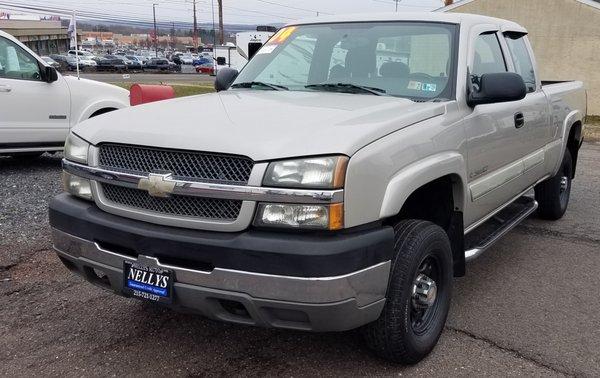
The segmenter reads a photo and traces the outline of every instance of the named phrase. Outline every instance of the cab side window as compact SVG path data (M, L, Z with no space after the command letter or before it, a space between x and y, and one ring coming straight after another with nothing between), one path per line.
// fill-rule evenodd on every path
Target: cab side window
M37 81L41 80L41 74L39 65L37 60L19 46L7 39L0 37L0 78L24 80L33 80Z
M475 43L475 51L473 65L471 74L479 77L484 74L491 73L496 73L507 72L507 68L500 44L496 34L494 33L487 33L479 36Z
M536 81L535 72L532 60L526 44L525 38L526 38L524 34L516 33L506 33L505 38L515 67L515 71L522 77L526 85L528 92L535 92L536 88Z

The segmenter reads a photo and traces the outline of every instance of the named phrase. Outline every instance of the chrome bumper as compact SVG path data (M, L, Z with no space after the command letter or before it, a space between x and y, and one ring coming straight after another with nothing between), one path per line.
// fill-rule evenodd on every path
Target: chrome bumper
M312 278L273 275L216 268L210 271L200 271L163 264L155 258L141 255L136 259L103 249L93 242L53 229L52 233L55 251L67 267L97 285L122 295L123 265L124 260L139 262L144 265L161 267L173 270L175 277L174 291L175 295L173 306L194 310L214 319L251 325L317 331L340 331L356 328L377 319L384 305L390 267L389 261L355 272L341 276ZM223 301L234 302L244 307L246 315L231 312ZM94 270L102 272L105 276L101 278Z

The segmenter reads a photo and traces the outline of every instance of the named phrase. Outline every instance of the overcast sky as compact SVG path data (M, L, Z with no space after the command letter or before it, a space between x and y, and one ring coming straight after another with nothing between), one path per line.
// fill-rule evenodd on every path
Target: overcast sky
M284 23L297 19L316 16L318 11L321 15L346 13L395 11L395 0L223 0L224 8L224 18L226 23L236 23L253 24ZM168 22L175 21L191 21L192 15L192 0L15 0L16 3L40 6L52 6L73 9L85 12L100 12L106 15L136 19L151 20L152 16L152 3L159 3L156 9L158 21ZM399 11L428 11L442 6L443 0L399 0ZM212 1L216 4L216 0L197 0L197 15L200 22L212 22Z

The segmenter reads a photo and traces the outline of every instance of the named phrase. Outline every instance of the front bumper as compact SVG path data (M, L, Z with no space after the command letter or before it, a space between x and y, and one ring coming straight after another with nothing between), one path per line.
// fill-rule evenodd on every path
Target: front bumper
M390 267L390 256L393 240L393 230L385 228L336 236L320 236L279 234L270 232L229 234L178 229L126 219L102 212L95 205L62 194L51 203L50 214L54 245L58 255L67 267L97 285L123 296L123 261L136 261L143 265L167 268L174 272L174 292L173 307L192 310L214 319L251 325L315 331L341 331L356 328L377 319L384 305Z

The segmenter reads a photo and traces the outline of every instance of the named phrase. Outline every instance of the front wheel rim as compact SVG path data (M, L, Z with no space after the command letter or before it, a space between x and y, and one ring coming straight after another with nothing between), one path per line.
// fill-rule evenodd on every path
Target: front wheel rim
M412 292L410 304L410 321L413 332L417 335L421 335L427 332L435 321L436 316L439 307L442 278L442 274L439 261L436 257L429 255L423 259L415 275L412 285Z

